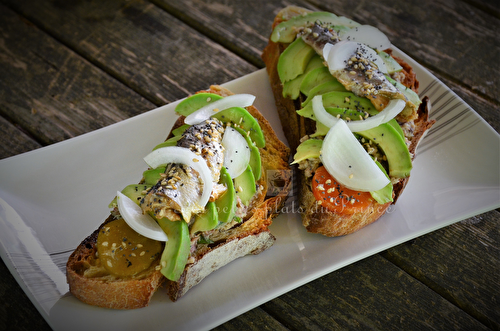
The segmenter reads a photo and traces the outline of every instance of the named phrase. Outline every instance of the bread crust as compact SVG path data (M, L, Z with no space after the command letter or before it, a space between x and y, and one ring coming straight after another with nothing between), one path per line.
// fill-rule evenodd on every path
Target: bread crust
M81 243L70 256L67 263L66 269L67 280L71 293L80 300L88 304L106 308L119 309L132 309L141 308L147 306L152 296L165 279L159 270L155 268L159 263L159 258L153 262L143 278L137 279L132 278L118 279L112 279L100 277L85 277L84 273L94 262L97 258L97 240L99 232L106 224L114 220L114 216L110 215L101 226L81 242Z
M262 177L257 183L263 187L258 196L254 198L250 206L244 222L239 225L221 232L221 240L214 244L199 251L192 252L191 258L179 280L175 282L168 280L161 274L159 266L160 260L154 261L150 268L142 274L142 279L127 278L122 280L111 277L85 277L84 272L89 269L97 258L97 238L100 229L114 219L112 215L96 230L81 243L69 257L66 268L67 272L67 280L72 294L80 300L88 304L113 309L133 309L147 306L156 290L164 283L171 301L175 301L182 297L187 291L200 282L211 273L237 258L250 254L258 254L273 245L275 238L270 232L268 228L273 218L279 214L291 189L291 181L292 175L288 162L290 152L289 148L278 139L270 124L255 107L251 106L246 109L256 118L260 125L266 141L266 146L260 149L262 164ZM278 174L282 181L281 190L271 196L266 196L268 189L267 173L269 169ZM230 91L220 86L214 85L208 90L199 92L215 93L224 96L233 95ZM173 126L172 130L184 124L184 118L180 117Z
M308 232L317 233L332 237L345 235L355 232L380 218L392 203L380 204L374 201L364 210L351 214L343 214L335 213L319 205L312 192L311 183L312 177L307 177L301 170L299 176L299 199L302 221ZM299 102L283 97L283 87L278 74L277 66L280 55L288 45L280 43L275 43L270 39L262 54L275 100L276 107L283 127L288 128L284 131L293 154L300 143L301 138L316 131L314 121L298 115L296 111L301 108ZM434 121L429 120L428 111L428 98L425 97L417 112L419 116L415 123L414 135L410 140L409 150L413 160L418 143L424 134L432 125ZM282 21L294 16L310 12L299 7L291 6L285 8L278 13L273 22L273 28ZM405 84L417 92L418 82L410 65L399 58L395 58L404 69L407 78ZM394 204L408 182L409 176L394 185L393 194Z

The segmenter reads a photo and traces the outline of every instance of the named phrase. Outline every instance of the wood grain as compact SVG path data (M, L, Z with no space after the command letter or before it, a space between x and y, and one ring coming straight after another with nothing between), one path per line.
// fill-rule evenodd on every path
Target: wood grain
M181 22L149 2L137 0L131 1L108 0L104 2L98 1L91 2L81 1L68 2L64 1L30 1L4 0L12 7L97 66L159 106L182 98L215 83L221 84L254 71L256 68Z
M364 330L368 329L389 330L422 330L426 329L445 330L486 330L486 327L417 280L378 255L355 263L281 296L278 300L274 300L263 305L266 311L277 316L307 316L306 322L297 318L288 320L291 324L285 326L295 330L302 330L314 323L314 328L321 330Z
M500 211L493 210L439 230L429 235L420 237L386 251L382 255L449 301L465 311L491 329L500 330L500 298L496 294L500 293L500 284L498 280L498 273L500 244Z
M0 76L10 78L0 80L0 114L36 139L42 145L52 144L117 122L156 107L142 97L85 60L20 16L0 4L0 46L2 50L0 58Z

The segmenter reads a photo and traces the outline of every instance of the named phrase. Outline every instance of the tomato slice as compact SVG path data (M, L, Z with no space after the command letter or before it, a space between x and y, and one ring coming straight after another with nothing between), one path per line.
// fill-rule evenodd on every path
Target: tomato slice
M330 175L323 165L316 170L312 180L312 188L313 194L318 202L320 202L321 206L333 212L341 214L351 214L362 211L369 207L373 200L369 192L362 192L349 189L336 181L334 177Z

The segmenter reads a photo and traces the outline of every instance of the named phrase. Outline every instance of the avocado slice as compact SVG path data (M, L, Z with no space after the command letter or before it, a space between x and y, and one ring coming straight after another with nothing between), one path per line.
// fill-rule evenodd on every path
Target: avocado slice
M226 169L222 166L220 173L220 179L219 183L224 184L227 189L225 193L218 199L215 202L216 207L218 212L218 221L224 223L230 221L234 218L236 210L236 195L232 179L231 178Z
M391 56L387 53L382 51L377 54L382 58L382 59L386 66L387 70L389 74L403 70L403 69L399 63Z
M214 202L208 202L205 208L205 212L201 214L196 215L195 220L190 230L190 233L193 234L199 231L206 231L214 229L219 223L218 219L218 215L216 206Z
M335 91L348 92L345 88L338 80L334 79L332 80L328 80L325 82L321 83L318 85L309 90L308 95L306 99L300 106L304 107L317 95L321 95L330 92Z
M190 253L190 240L188 224L184 221L171 221L166 218L156 220L165 233L167 234L168 240L165 244L165 247L161 257L161 263L162 267L161 272L166 278L173 281L177 281L183 273L186 264Z
M255 178L255 180L259 180L261 177L261 166L262 168L261 160L260 151L252 141L245 131L238 127L234 127L235 131L236 130L245 138L250 150L250 157L249 164Z
M351 92L332 91L322 94L323 100L323 104L326 110L335 116L337 115L346 120L358 120L360 115L364 117L366 112L371 115L377 114L378 112L369 100L365 98L356 96L355 94ZM315 120L311 101L308 104L297 112L299 115L310 118Z
M401 127L397 121L394 118L387 122L387 123L391 125L401 136L404 139L405 138L404 133Z
M182 101L177 105L175 109L176 113L183 116L187 116L199 109L217 100L222 99L222 96L216 94L210 93L198 93L188 97Z
M165 147L174 146L176 146L178 141L182 138L182 135L178 135L180 136L175 136L167 140L166 141L155 146L153 149L154 150Z
M309 139L302 142L297 148L296 152L294 156L294 161L291 163L293 164L297 163L305 159L315 158L319 158L322 146L323 140L317 139Z
M147 185L152 186L156 184L160 179L161 177L161 173L165 173L166 167L159 167L155 169L149 169L143 172L144 184Z
M265 148L265 138L258 122L246 109L238 107L233 107L218 112L211 117L221 120L221 122L226 123L230 122L236 124L233 126L238 126L243 130L248 133L249 137L254 141L256 146L260 148Z
M231 122L236 124L246 132L249 132L250 138L256 143L257 147L261 148L265 147L265 138L258 122L246 109L238 107L233 107L215 113L212 117L219 119L221 122L226 123ZM187 116L204 106L222 98L221 96L211 93L198 93L187 98L177 105L175 111L180 115Z
M410 154L404 140L398 132L388 123L384 123L374 128L356 133L376 143L382 150L386 156L389 166L389 173L391 177L402 178L408 177L412 168L412 163Z
M146 191L150 189L152 185L142 184L130 184L125 187L121 192L122 193L133 201L140 205L140 201L144 195L142 193L145 189ZM114 208L117 204L116 197L115 197L108 206L110 208Z
M314 49L303 41L302 38L298 38L290 44L279 57L277 67L278 72L281 82L284 83L289 81L295 78L301 74L303 74L310 60L316 53Z
M172 133L174 137L180 136L191 126L187 124L183 124L183 125L173 130L172 129Z
M300 94L300 86L303 80L308 73L314 69L324 67L322 58L319 55L315 54L311 59L305 68L304 73L289 81L283 84L283 97L287 98L288 97L294 100L298 98Z
M389 80L389 82L395 86L400 92L404 94L406 98L416 106L418 107L421 103L421 101L417 93L415 93L412 89L408 88L404 85L396 81L390 77L386 75L385 77Z
M376 191L370 192L371 195L378 203L383 204L394 201L393 200L392 196L393 190L393 186L391 182L381 189ZM389 177L385 169L384 168L378 161L374 160L377 165L380 169L385 174L388 179Z
M313 134L309 135L312 138L322 136L326 136L330 128L318 121L316 121L316 130Z
M337 26L337 25L349 27L355 27L360 25L360 24L345 17L335 15L335 14L327 12L311 12L305 15L299 15L282 22L275 27L271 35L271 40L274 42L290 43L294 40L297 33L296 27L303 27L311 25L315 22L318 22L323 25L326 24L330 26Z
M234 179L234 186L236 190L236 194L244 205L247 206L252 198L256 192L256 183L255 178L249 164L246 170L240 175Z
M328 68L323 66L324 67L317 68L308 73L301 83L300 90L304 95L308 96L311 89L319 85L329 81L337 81L330 73Z

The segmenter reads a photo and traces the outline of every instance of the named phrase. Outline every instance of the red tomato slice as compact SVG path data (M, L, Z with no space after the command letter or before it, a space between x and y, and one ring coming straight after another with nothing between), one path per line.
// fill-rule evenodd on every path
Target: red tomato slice
M312 180L312 191L317 201L320 202L321 206L333 212L341 214L351 214L362 211L368 207L372 203L373 199L369 192L362 192L349 189L336 181L334 177L330 175L323 165L316 170Z

